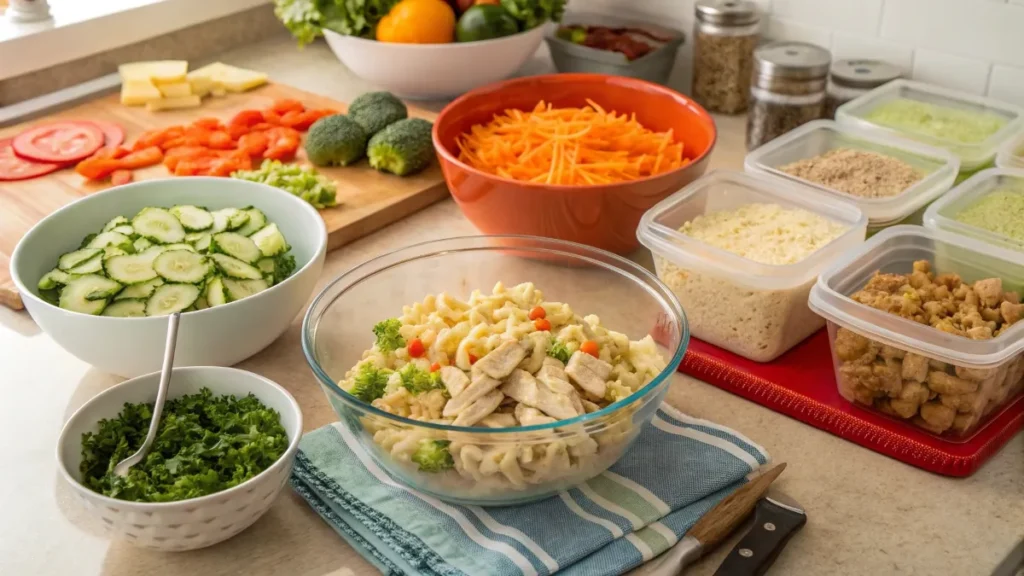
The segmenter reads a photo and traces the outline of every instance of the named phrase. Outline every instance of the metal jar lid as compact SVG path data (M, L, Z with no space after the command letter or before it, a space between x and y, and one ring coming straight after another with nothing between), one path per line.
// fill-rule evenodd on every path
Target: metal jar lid
M755 2L747 0L699 0L695 6L696 18L702 22L723 26L742 26L757 23L760 18Z
M879 60L859 59L838 60L832 64L830 75L834 83L844 87L860 89L872 89L901 77L902 73L896 66Z
M828 76L831 60L831 54L828 50L812 44L800 42L783 41L771 43L758 48L754 51L755 67L755 75L798 80L822 79Z

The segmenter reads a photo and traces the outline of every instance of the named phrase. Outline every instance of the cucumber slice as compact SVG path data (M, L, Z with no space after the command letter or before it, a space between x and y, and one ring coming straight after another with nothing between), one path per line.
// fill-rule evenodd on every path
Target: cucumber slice
M67 284L73 277L73 276L59 269L53 269L42 277L36 286L41 290L51 290Z
M263 228L255 233L250 237L260 249L264 256L271 257L287 252L290 247L276 225L272 223Z
M206 309L210 307L204 295L201 295L196 301L193 305L195 310L201 310Z
M224 287L223 280L220 276L214 276L209 282L206 287L205 298L209 306L212 307L226 304L228 302Z
M150 281L158 277L153 265L154 259L144 253L140 255L131 255L117 256L104 259L103 268L108 277L124 285L132 285Z
M102 272L103 268L103 261L104 255L102 249L94 257L68 270L69 273L78 275L95 274Z
M192 284L168 283L157 288L146 302L145 307L146 316L160 316L182 311L190 307L198 298L200 294L199 288ZM174 254L175 252L165 253Z
M164 280L158 277L151 280L144 282L127 286L113 298L116 301L127 299L148 299L156 288L164 284Z
M263 258L257 262L256 265L259 270L265 274L273 274L276 268L276 264L274 258Z
M165 209L149 207L139 212L132 221L132 225L137 234L147 238L154 242L165 244L172 244L184 241L185 231L181 223Z
M225 208L211 213L214 221L212 228L209 232L216 233L225 231L230 228L230 222L239 220L241 211L236 208Z
M188 250L174 250L161 253L154 259L152 265L158 275L171 282L188 283L197 283L203 280L210 272L210 266L206 257Z
M91 315L100 315L108 304L106 298L98 297L102 294L112 294L120 290L120 285L110 279L97 275L87 275L71 280L61 292L59 300L60 308Z
M136 253L141 253L153 246L154 246L153 242L146 238L141 237L136 239L133 243L134 248Z
M210 257L216 265L226 276L239 279L257 280L263 277L262 273L256 268L235 258L222 254L210 254Z
M92 248L84 248L62 255L58 261L58 268L62 270L67 271L93 258L98 255L102 254L102 249Z
M123 299L114 302L109 305L103 310L102 315L112 317L146 317L146 301L139 299Z
M268 287L271 287L275 285L275 281L274 276L273 274L264 274L263 278L266 283L267 283Z
M268 289L268 285L263 279L253 280L239 280L231 278L224 278L222 281L226 293L230 301L236 301L253 295Z
M125 224L116 227L109 231L122 234L130 237L136 235L133 227L129 224Z
M249 264L255 264L262 256L261 249L249 238L236 232L224 232L212 235L211 249L215 252L219 252L231 256Z
M130 224L130 221L124 216L116 216L104 225L101 231L104 232L112 231L116 227Z
M250 207L243 210L249 217L248 221L242 226L235 231L235 232L244 236L249 236L262 228L268 223L265 214L261 211L253 207Z
M209 250L211 238L211 234L207 232L202 232L200 233L191 233L186 236L185 241L193 246L197 251L206 253Z
M198 231L205 230L213 226L214 222L213 216L207 210L191 205L181 205L171 208L170 213L177 218L185 229L189 231Z
M116 256L121 256L129 254L129 252L123 249L116 247L112 246L108 246L102 249L104 250L103 258L110 258Z
M59 306L60 290L56 289L51 289L47 290L40 290L39 295L43 300L55 306Z
M129 237L117 232L112 231L108 232L104 232L96 236L89 244L86 248L95 248L116 247L126 251L134 249L132 241Z
M162 247L163 251L182 250L187 250L193 252L197 252L196 248L192 245L185 242L180 243L169 244Z
M237 230L249 222L249 214L241 210L236 210L235 213L231 214L228 221L228 230Z

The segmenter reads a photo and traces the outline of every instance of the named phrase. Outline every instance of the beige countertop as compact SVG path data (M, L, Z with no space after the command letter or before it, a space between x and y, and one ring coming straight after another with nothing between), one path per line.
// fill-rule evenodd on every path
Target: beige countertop
M987 575L1024 535L1024 434L1019 434L974 476L957 480L931 474L875 453L683 375L676 375L668 401L687 413L735 428L766 448L775 460L789 463L777 486L805 506L810 519L775 563L771 575ZM0 574L12 576L87 576L100 575L195 576L244 575L333 576L375 574L374 570L290 491L285 491L267 515L242 534L222 544L196 552L169 554L151 552L104 540L73 501L55 469L54 448L63 421L88 398L119 381L71 357L40 331L27 314L0 308L0 455ZM369 88L350 76L322 44L298 51L289 39L276 38L223 57L226 61L267 71L277 81L344 100ZM448 199L329 255L319 286L351 266L389 250L425 240L477 233ZM302 405L308 430L337 420L304 361L299 344L300 316L283 336L262 353L239 366L275 380L290 390ZM713 166L740 168L743 154L743 121L725 118L719 121L721 132ZM686 573L710 576L737 536ZM540 54L525 70L536 74L547 69ZM643 252L636 259L650 260Z

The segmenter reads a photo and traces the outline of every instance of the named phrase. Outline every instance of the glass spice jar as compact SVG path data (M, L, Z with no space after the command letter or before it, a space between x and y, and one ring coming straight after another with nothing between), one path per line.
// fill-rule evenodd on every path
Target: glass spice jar
M750 100L746 138L747 150L754 149L805 123L822 117L824 106L826 83L831 56L828 50L812 44L797 42L775 42L756 49L754 53L754 70L750 87Z
M902 76L901 70L895 66L879 60L853 59L849 60L839 60L832 64L827 84L824 117L834 120L836 109L841 105L870 91Z
M694 58L693 65L693 94L695 99L709 111L730 114L740 113L748 108L749 86L754 60L753 54L759 40L760 15L755 4L747 0L700 0L695 6Z

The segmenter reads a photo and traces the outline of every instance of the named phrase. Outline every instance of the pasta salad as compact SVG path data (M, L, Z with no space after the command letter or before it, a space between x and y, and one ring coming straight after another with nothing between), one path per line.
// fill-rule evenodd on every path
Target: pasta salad
M657 376L667 365L650 334L637 341L603 326L596 315L579 316L567 303L547 301L531 282L508 288L499 282L488 295L476 289L465 302L443 292L403 308L401 316L380 322L373 328L377 340L339 385L355 397L383 411L419 421L465 427L506 428L547 424L594 412L627 397ZM635 435L628 408L613 413L614 420L587 430L580 424L512 434L487 434L443 431L399 425L378 417L363 416L362 424L382 452L414 471L430 473L467 486L497 489L518 488L596 474L616 460Z

